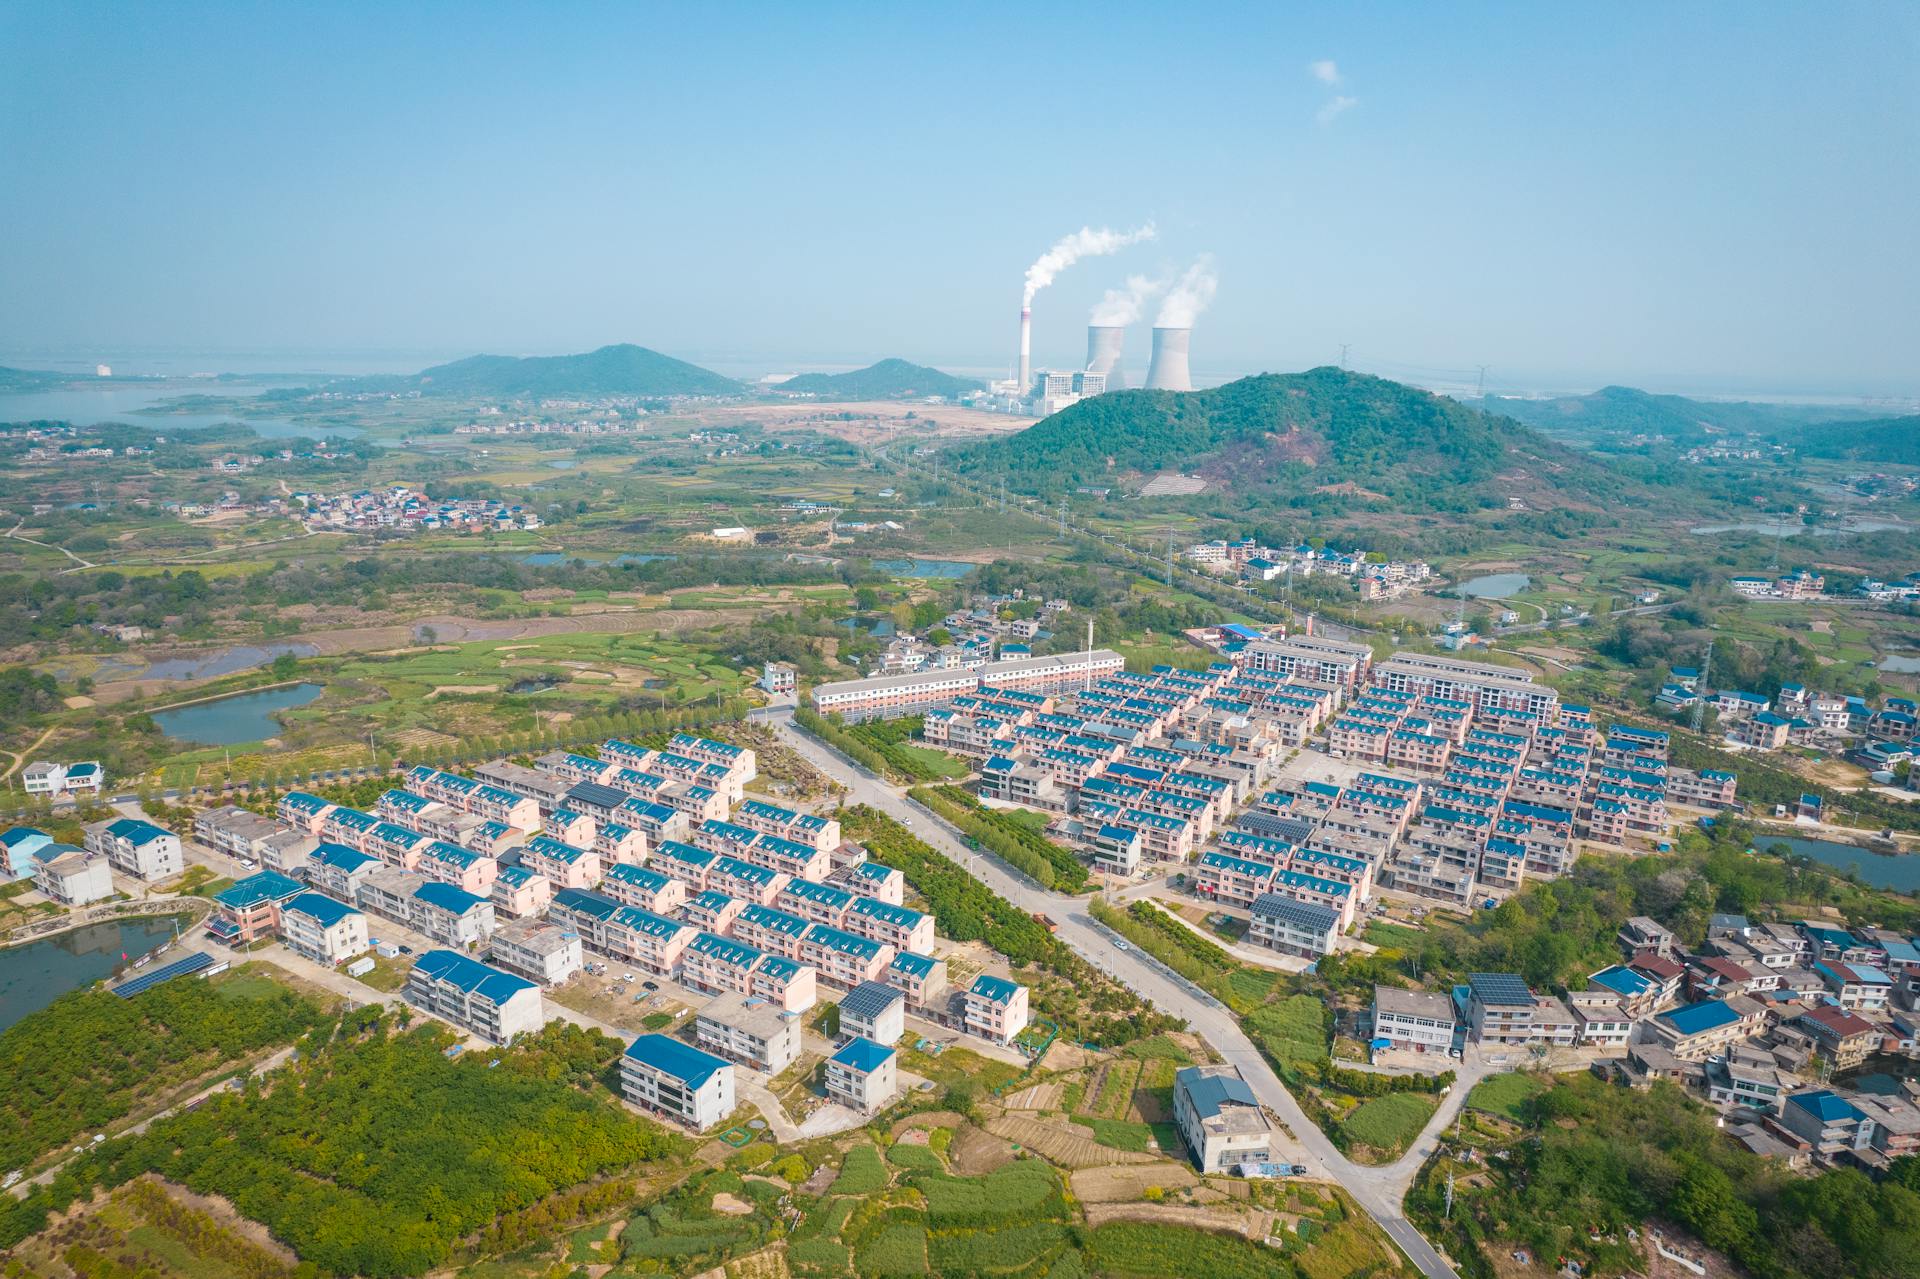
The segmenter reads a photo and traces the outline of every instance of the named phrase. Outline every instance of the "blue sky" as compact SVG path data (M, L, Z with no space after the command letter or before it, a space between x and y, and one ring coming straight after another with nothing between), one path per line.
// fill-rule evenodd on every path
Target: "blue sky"
M1024 268L1056 238L1081 226L1157 224L1157 241L1072 267L1035 302L1036 360L1063 364L1079 356L1089 304L1129 272L1163 273L1212 253L1220 286L1194 337L1195 370L1218 375L1332 362L1351 343L1355 366L1437 382L1487 363L1494 387L1584 387L1612 381L1707 391L1919 392L1920 8L1909 4L1374 5L1094 6L619 6L9 5L0 18L0 356L153 350L446 354L563 352L623 339L737 369L861 363L887 354L972 369L1006 364Z

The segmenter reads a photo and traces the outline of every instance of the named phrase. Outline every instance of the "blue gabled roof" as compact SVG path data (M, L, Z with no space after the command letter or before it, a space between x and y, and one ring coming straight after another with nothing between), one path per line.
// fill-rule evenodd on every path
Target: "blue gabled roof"
M379 863L378 858L338 843L321 843L310 857L324 865L350 872L370 863Z
M456 915L462 916L485 904L487 900L449 884L429 880L412 894L414 899Z
M111 823L107 829L109 834L118 839L124 839L136 845L143 845L156 839L170 836L173 833L145 820L130 818L121 818Z
M1821 1089L1815 1091L1792 1094L1787 1098L1787 1102L1804 1110L1824 1124L1847 1120L1861 1121L1865 1115L1843 1098L1829 1090Z
M533 983L453 951L438 949L422 954L414 968L435 981L447 981L470 993L478 993L497 1006L524 990L535 988Z
M882 1066L895 1055L894 1050L863 1037L856 1037L831 1057L833 1062L862 1074L868 1074Z
M731 1068L725 1060L658 1033L639 1036L626 1050L624 1056L680 1081L688 1088L697 1090L719 1072Z
M1614 965L1591 975L1590 982L1613 992L1630 997L1643 994L1653 988L1652 983L1640 974L1619 965Z
M222 906L234 909L243 909L268 901L282 901L303 892L303 885L288 877L272 871L262 871L237 882L215 896L215 901Z
M282 910L300 912L313 918L323 927L330 927L351 915L361 913L353 908L321 893L313 892L303 892L284 903Z
M1011 981L988 975L981 975L974 981L969 993L983 997L996 1004L1007 1004L1014 996L1019 987Z
M1740 1016L1724 1001L1715 1000L1696 1003L1657 1015L1680 1034L1690 1036L1737 1022Z

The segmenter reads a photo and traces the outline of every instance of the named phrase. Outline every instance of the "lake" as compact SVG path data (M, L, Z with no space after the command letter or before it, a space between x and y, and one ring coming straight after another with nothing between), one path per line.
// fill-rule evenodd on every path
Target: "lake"
M1457 589L1457 593L1465 597L1499 599L1510 597L1526 589L1530 584L1530 576L1523 573L1499 573L1479 576L1462 583Z
M164 735L177 741L199 745L232 745L255 742L278 735L281 729L275 713L314 702L325 690L320 684L304 683L229 696L157 713L152 717Z
M240 420L264 438L344 438L362 435L361 429L344 426L300 426L282 417L241 417L231 411L152 414L141 411L164 406L167 401L194 394L242 397L257 395L268 388L264 386L182 379L149 385L111 385L38 392L0 394L0 421L56 420L87 427L110 421L151 428L156 434L198 429Z
M1821 864L1835 869L1856 871L1863 882L1875 887L1910 893L1920 891L1920 854L1879 855L1857 846L1833 841L1771 835L1763 832L1755 835L1754 847L1765 852L1776 844L1783 844Z
M0 1032L51 1003L60 996L112 975L120 966L123 953L134 959L172 937L175 917L167 916L114 921L84 926L50 938L0 951Z
M962 578L981 566L971 562L914 558L902 559L873 560L872 564L875 569L895 576L948 579Z

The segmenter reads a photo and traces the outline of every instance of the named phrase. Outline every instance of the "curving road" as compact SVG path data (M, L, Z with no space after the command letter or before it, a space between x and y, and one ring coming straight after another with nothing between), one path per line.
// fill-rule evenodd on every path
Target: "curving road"
M1458 1081L1409 1153L1394 1164L1368 1168L1348 1160L1306 1115L1227 1008L1108 933L1088 914L1086 901L1042 889L989 856L970 849L934 815L910 801L899 789L883 782L792 725L790 707L775 706L751 713L808 761L846 787L850 802L864 803L911 827L917 836L969 870L984 883L1025 911L1044 913L1058 923L1058 936L1079 954L1159 1008L1180 1017L1242 1073L1261 1102L1281 1119L1293 1137L1278 1153L1343 1186L1430 1279L1458 1279L1454 1270L1408 1221L1400 1206L1409 1185L1484 1068L1476 1060L1463 1063Z

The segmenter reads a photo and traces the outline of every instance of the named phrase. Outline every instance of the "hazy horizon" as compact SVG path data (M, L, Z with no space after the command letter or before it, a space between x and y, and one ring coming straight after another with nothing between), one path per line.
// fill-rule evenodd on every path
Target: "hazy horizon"
M1194 331L1194 374L1203 381L1337 363L1423 385L1470 389L1483 363L1493 392L1581 391L1611 383L1708 396L1862 398L1920 396L1920 257L1907 222L1920 202L1920 9L1885 3L1828 10L1723 4L1581 12L1490 5L1465 18L1412 6L1305 14L1218 11L1207 23L1167 27L1158 11L1105 5L1094 20L1013 6L946 15L854 6L806 13L416 7L400 13L17 7L0 16L0 144L9 158L0 290L17 301L0 319L0 364L59 369L178 360L177 372L401 372L474 353L555 354L629 340L734 376L855 367L892 355L976 376L1002 373L1012 358L1023 271L1058 238L1082 227L1157 227L1156 239L1067 267L1034 301L1035 364L1077 365L1092 304L1131 275L1170 277L1211 254L1220 290ZM1129 337L1128 365L1144 369L1150 311Z

